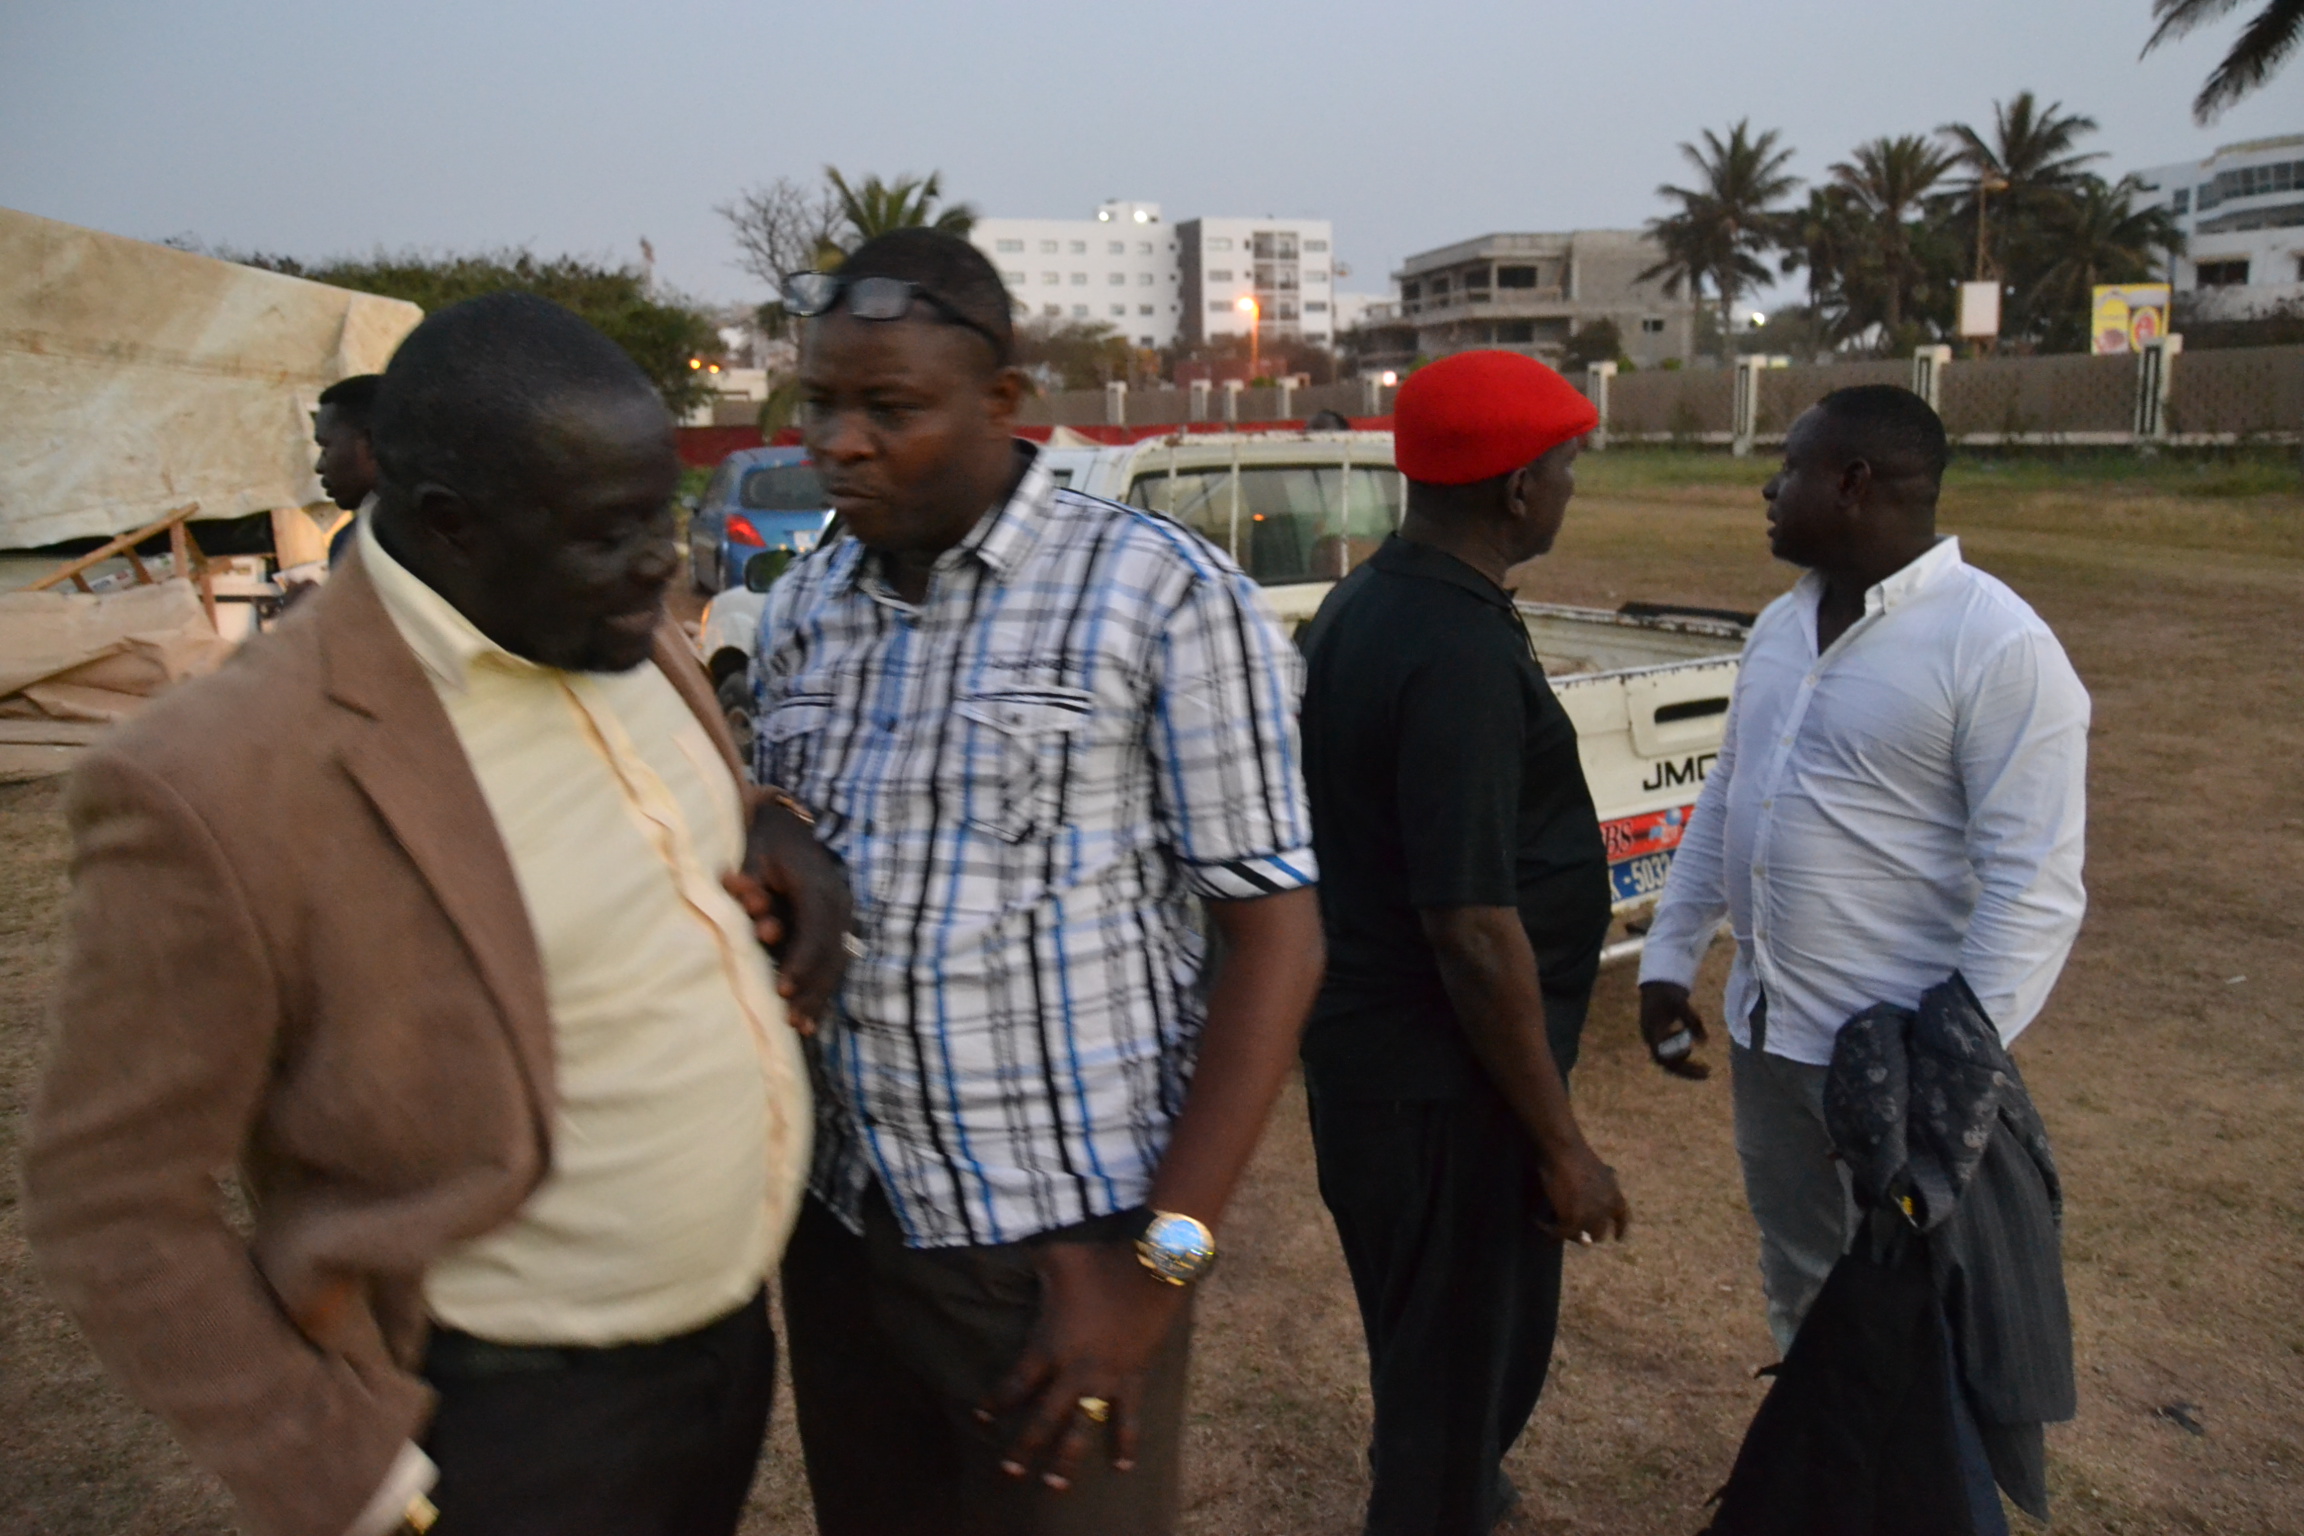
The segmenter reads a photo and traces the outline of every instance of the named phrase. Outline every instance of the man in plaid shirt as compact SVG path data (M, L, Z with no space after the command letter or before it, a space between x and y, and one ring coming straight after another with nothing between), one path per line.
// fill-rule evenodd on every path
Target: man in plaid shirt
M846 863L855 901L856 959L814 1049L820 1108L813 1190L784 1269L797 1410L821 1532L1163 1532L1173 1527L1192 1285L1214 1257L1213 1229L1284 1080L1322 967L1315 875L1294 724L1300 663L1225 554L1159 515L1061 490L1011 429L1026 380L1012 365L1008 299L995 270L966 242L916 229L869 241L838 269L788 283L786 307L809 319L801 368L808 447L850 534L798 564L771 592L759 644L761 777L813 813L820 838ZM1223 957L1212 966L1198 914L1202 903Z

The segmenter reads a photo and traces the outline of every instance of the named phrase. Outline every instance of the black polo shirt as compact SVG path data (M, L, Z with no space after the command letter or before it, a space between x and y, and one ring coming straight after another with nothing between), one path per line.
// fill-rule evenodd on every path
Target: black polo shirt
M1314 1090L1352 1097L1437 1097L1460 1093L1480 1070L1458 1027L1418 910L1467 905L1517 907L1535 953L1543 989L1556 996L1578 996L1591 988L1612 908L1605 848L1579 759L1574 726L1549 687L1509 595L1456 557L1394 536L1329 594L1305 636L1308 670L1301 723L1329 965L1302 1050Z

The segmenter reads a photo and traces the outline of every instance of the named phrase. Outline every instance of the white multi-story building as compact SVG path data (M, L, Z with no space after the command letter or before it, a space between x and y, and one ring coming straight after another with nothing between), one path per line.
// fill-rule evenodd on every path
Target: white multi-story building
M2208 159L2154 167L2138 173L2145 186L2172 210L2187 237L2185 252L2172 262L2171 282L2177 293L2195 295L2202 318L2232 319L2266 312L2283 303L2304 302L2304 134L2244 142L2219 148Z
M1153 348L1247 333L1253 316L1264 337L1290 336L1331 345L1339 331L1332 226L1326 220L1204 217L1168 226L1155 202L1109 201L1088 220L979 218L970 238L999 268L1021 320L1105 322L1138 346Z
M1057 322L1090 321L1107 323L1137 346L1164 347L1176 339L1182 313L1179 274L1179 230L1163 223L1158 203L1112 200L1101 205L1092 220L978 218L970 238L999 268L1020 318Z
M1253 323L1263 337L1294 337L1331 346L1337 333L1332 225L1328 220L1261 218L1200 218L1178 224L1182 337L1191 343L1247 333Z

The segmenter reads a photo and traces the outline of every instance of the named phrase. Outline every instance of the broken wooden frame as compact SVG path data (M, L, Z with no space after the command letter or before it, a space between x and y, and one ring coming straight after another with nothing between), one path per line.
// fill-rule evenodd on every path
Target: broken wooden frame
M94 593L85 572L111 557L124 555L141 585L155 585L158 581L137 553L136 546L164 531L168 534L174 575L186 577L196 583L208 622L219 631L213 575L207 560L186 524L200 508L194 501L177 508L147 526L115 537L91 552L74 559L29 586L28 590L44 590L70 581L83 593Z

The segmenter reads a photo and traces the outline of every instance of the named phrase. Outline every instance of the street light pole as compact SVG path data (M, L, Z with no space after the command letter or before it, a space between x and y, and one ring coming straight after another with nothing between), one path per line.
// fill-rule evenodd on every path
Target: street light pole
M1976 184L1978 221L1975 272L1975 281L1984 281L1987 276L1987 197L1991 192L2008 190L2009 183L2004 179L1979 173Z
M1237 303L1236 307L1248 316L1251 354L1248 383L1252 386L1259 372L1260 308L1257 300L1251 296L1244 296Z

